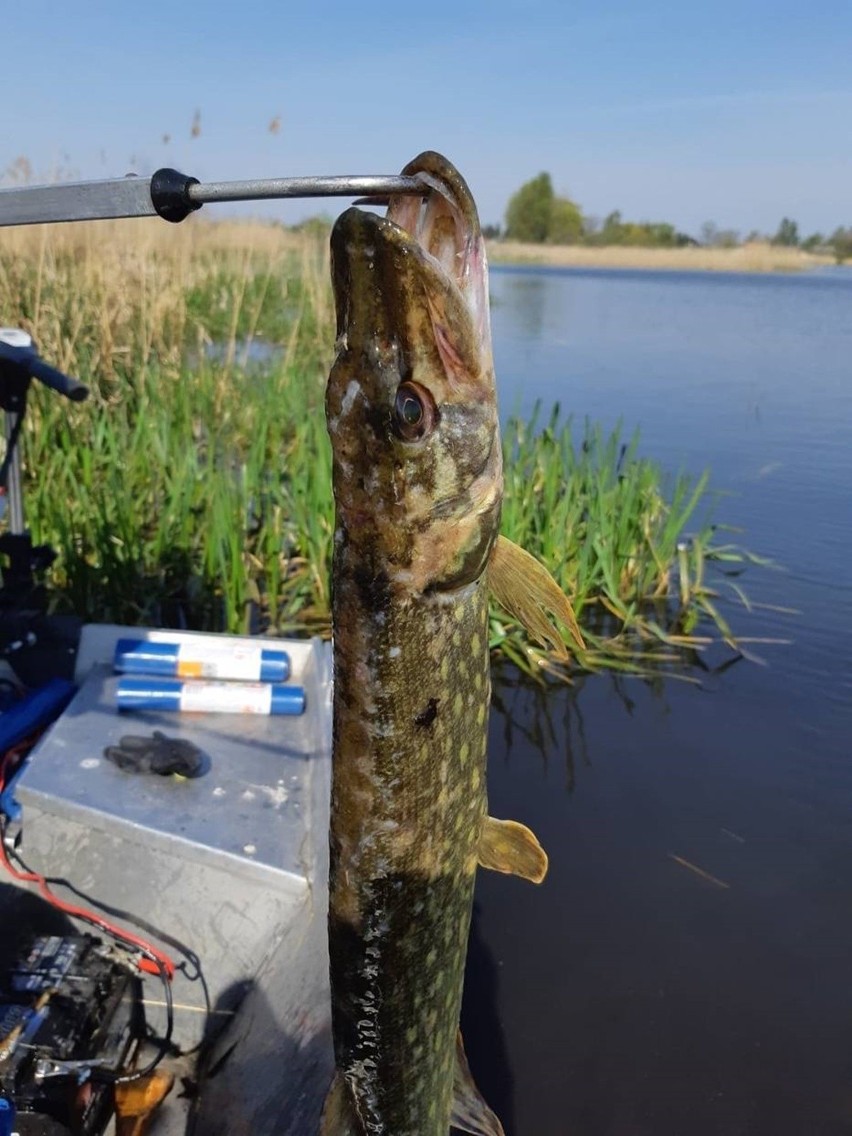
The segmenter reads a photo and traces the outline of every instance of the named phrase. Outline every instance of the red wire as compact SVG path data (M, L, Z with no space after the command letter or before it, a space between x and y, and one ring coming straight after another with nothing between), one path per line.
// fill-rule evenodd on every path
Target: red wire
M0 863L13 878L21 882L34 883L45 900L61 912L94 925L112 936L137 948L149 957L139 959L137 964L140 970L153 974L164 973L171 982L177 967L170 957L142 938L111 923L95 912L64 901L52 892L44 876L32 871L18 871L11 862L6 851L3 830L0 825ZM0 759L0 792L4 787L6 770L11 763L11 759L30 748L35 739L31 737L8 750Z
M10 767L13 759L20 756L28 751L33 746L40 735L40 730L24 739L6 751L0 758L0 791L1 793L5 785L5 777L7 768Z
M150 959L140 959L138 963L139 968L149 973L158 974L162 970L171 981L176 969L175 964L169 956L140 937L111 923L91 910L69 903L61 899L52 892L45 878L38 873L29 871L20 871L14 867L8 857L3 839L0 836L0 861L12 877L21 882L34 883L47 902L65 914L86 921L113 936L143 951Z

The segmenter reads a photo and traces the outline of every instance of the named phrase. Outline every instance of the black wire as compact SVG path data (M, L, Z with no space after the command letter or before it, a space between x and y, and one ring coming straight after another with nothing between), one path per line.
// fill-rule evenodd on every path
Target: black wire
M142 950L142 954L155 964L163 986L166 1009L166 1030L159 1042L158 1049L151 1061L142 1069L126 1074L119 1074L93 1064L89 1069L90 1076L94 1081L116 1084L135 1082L149 1076L172 1050L172 1039L174 1028L174 1007L170 976L164 961L155 955L152 950ZM123 939L118 929L114 930L105 925L99 928L128 950L129 943ZM15 850L7 850L7 856L15 860L29 875L36 875ZM0 823L0 840L5 840L5 826Z
M170 981L165 966L157 960L160 977L163 985L167 1019L166 1030L159 1044L158 1050L147 1066L127 1074L117 1075L110 1072L104 1079L113 1084L127 1084L143 1079L151 1074L161 1062L171 1052L171 1041L174 1025L174 1013L173 998ZM100 1080L105 1070L92 1069L93 1076Z
M109 904L88 894L64 877L47 877L47 884L62 886L80 898L109 915L115 918L132 923L145 932L182 954L194 969L194 973L189 973L183 963L179 968L190 982L200 981L205 994L207 989L202 970L199 956L192 949L170 934L162 931L140 916ZM16 851L15 858L24 866L20 855ZM208 1012L210 1007L208 998Z
M212 1010L208 986L197 954L179 940L153 926L141 917L90 896L63 877L43 877L49 886L62 886L86 902L111 916L134 924L144 931L182 953L195 970L194 975L189 974L183 962L178 968L190 982L200 981L205 1003L206 1021L209 1022ZM118 1084L132 1082L150 1074L173 1049L174 1009L171 981L161 960L152 955L148 957L156 963L163 986L167 1020L165 1033L155 1056L145 1069L121 1077L102 1069L92 1068L92 1077ZM12 848L6 852L26 873L35 874L17 850ZM178 1056L189 1056L203 1046L203 1040L189 1050L175 1049ZM117 941L127 945L117 934L113 936ZM101 928L111 935L109 928Z
M207 1017L212 1013L212 1007L208 987L203 972L200 959L196 952L175 937L161 930L140 916L109 904L87 893L63 877L52 876L44 878L49 886L61 886L92 906L115 918L132 923L149 935L159 940L183 955L193 969L194 974L187 970L185 962L176 967L189 982L201 982ZM18 850L14 849L9 853L23 870L36 874L26 863Z

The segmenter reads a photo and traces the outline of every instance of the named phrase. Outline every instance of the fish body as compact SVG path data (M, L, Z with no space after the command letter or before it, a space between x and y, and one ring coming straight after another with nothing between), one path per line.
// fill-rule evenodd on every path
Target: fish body
M332 589L334 676L329 932L333 1027L337 1075L322 1121L325 1136L447 1136L451 1122L466 1131L498 1134L503 1130L470 1082L458 1036L463 974L477 863L513 870L511 844L521 845L534 865L522 874L542 877L546 860L527 829L487 817L485 771L489 701L488 566L497 544L502 496L502 460L490 339L485 251L473 200L459 173L443 157L427 152L404 169L424 181L424 198L394 198L385 218L353 208L341 215L332 232L332 272L338 319L337 351L326 394L336 512Z

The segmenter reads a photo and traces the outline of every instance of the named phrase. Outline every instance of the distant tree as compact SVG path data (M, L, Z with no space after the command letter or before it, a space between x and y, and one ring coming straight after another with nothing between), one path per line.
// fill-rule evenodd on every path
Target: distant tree
M649 222L641 224L641 227L646 230L649 243L657 247L674 247L676 244L677 233L673 225L666 222Z
M780 223L777 231L771 242L774 245L790 247L796 247L799 243L799 235L797 222L785 217Z
M711 248L715 245L718 231L718 227L714 221L706 221L701 225L700 232L700 243Z
M579 206L568 198L560 197L555 197L552 203L550 220L547 239L552 244L576 244L581 240L584 228L582 214Z
M757 230L753 228L745 238L744 243L748 244L751 243L763 243L768 239Z
M715 222L707 221L701 227L701 244L708 247L727 248L737 247L740 242L739 234L736 230L719 228Z
M543 244L548 238L554 197L554 193L550 173L543 172L526 183L510 198L506 213L506 238L516 240Z
M697 244L694 238L676 229L673 224L663 221L625 221L620 210L614 210L603 219L584 215L579 205L568 197L555 195L549 173L543 172L522 186L511 198L507 207L505 234L506 238L538 243L548 242L553 244L622 245L669 248L683 247ZM738 234L732 230L719 230L714 222L706 222L702 229L703 242L733 247L738 243Z
M852 227L846 228L840 227L833 233L829 243L830 243L833 249L838 265L848 259L852 259Z
M736 248L741 244L739 231L732 229L719 229L716 235L716 247L725 248Z
M501 235L501 226L498 224L487 224L482 226L482 234L487 239L499 239Z
M599 239L601 244L619 244L624 243L624 226L622 222L622 216L620 211L616 210L605 216L600 232Z
M801 242L801 248L807 251L811 251L822 246L826 243L826 239L820 232L814 232Z
M602 221L596 218L583 218L583 243L594 246L621 245L630 245L650 247L679 247L695 242L685 234L677 231L673 225L667 222L633 222L623 220L621 212L617 210L607 215Z

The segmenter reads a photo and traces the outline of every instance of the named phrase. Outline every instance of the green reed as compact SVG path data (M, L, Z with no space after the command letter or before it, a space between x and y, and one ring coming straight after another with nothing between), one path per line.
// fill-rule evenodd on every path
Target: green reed
M504 435L505 486L503 531L547 564L568 595L587 642L584 650L565 637L575 665L591 671L603 666L633 671L644 666L681 662L685 652L703 649L710 633L737 650L736 639L718 604L719 587L745 603L744 593L718 571L712 587L707 577L712 569L740 568L747 562L767 563L729 542L720 542L708 512L710 475L666 477L657 463L638 454L639 432L625 441L620 426L608 434L587 420L578 435L556 406L542 427L539 406L529 423L513 417ZM560 667L554 658L522 643L516 627L496 611L492 617L492 644L527 669Z
M175 239L146 228L144 249L128 229L112 228L110 241L81 238L78 232L31 236L0 256L0 309L32 330L45 355L93 386L90 402L77 405L34 391L24 444L27 518L36 540L53 544L60 554L49 579L56 606L93 620L243 632L328 633L333 512L329 448L323 413L323 389L334 331L324 249L270 226L197 227ZM637 455L637 442L586 424L578 438L556 409L547 422L510 420L504 435L506 486L503 531L550 566L571 599L587 640L574 665L632 670L677 660L714 637L736 642L706 578L712 562L746 555L716 542L713 526L695 518L707 501L707 478L666 480L657 465ZM528 645L517 625L495 608L491 647L529 672L570 667ZM262 365L253 365L247 347L259 337L278 348Z

